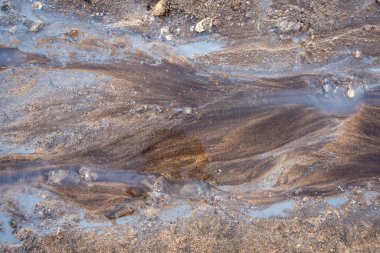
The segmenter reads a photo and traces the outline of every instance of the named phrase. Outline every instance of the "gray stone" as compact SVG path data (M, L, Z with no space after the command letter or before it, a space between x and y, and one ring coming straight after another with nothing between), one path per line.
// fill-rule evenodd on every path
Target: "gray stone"
M302 28L302 24L299 22L290 21L286 20L284 20L276 24L277 28L278 27L280 31L285 33L301 31L299 30Z
M205 18L200 21L196 24L194 29L195 29L196 32L201 33L206 31L210 31L212 27L212 18L208 17L206 18Z
M37 32L41 30L44 26L44 23L41 21L36 21L36 23L35 21L29 29L29 31L33 32Z

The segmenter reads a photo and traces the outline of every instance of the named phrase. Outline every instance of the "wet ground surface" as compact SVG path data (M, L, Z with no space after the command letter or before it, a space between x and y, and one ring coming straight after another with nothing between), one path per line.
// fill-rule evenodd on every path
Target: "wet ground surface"
M20 0L1 2L0 21L0 217L0 248L6 252L50 252L59 245L59 252L127 252L134 251L227 252L278 251L290 252L377 252L380 244L380 52L379 39L380 5L373 1L312 1L305 3L298 1L194 1L172 1L164 16L152 17L153 1L92 1L46 1L40 4ZM212 30L196 33L197 21L212 16Z

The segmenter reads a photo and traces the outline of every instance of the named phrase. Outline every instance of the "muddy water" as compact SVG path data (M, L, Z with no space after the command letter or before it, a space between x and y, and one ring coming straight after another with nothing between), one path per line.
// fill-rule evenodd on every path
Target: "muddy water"
M192 211L188 204L170 207L177 200L213 202L216 197L228 199L236 198L244 204L252 205L248 214L255 218L284 217L294 204L292 197L330 196L354 187L371 185L378 191L380 167L380 80L378 55L357 59L343 51L341 56L328 59L325 63L303 64L296 60L281 64L282 56L272 56L273 66L269 68L266 62L250 68L232 61L219 64L226 56L232 56L243 47L250 48L245 44L228 45L225 41L204 37L194 42L182 42L177 45L146 37L97 21L85 22L46 11L29 12L25 6L18 11L29 20L42 19L47 25L39 33L33 33L24 28L15 33L0 31L0 50L0 100L0 179L2 192L21 185L45 189L59 199L111 220L137 214L151 206L158 206L164 210L160 217L164 220L173 220ZM83 226L92 227L84 221L83 209L79 216ZM8 242L16 242L5 226ZM332 200L331 205L339 205L344 201ZM273 204L273 206L259 207L263 204ZM3 209L8 214L13 212Z

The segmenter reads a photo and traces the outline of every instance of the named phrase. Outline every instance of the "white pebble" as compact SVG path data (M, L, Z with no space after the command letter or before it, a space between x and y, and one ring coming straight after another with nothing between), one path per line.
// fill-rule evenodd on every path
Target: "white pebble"
M350 87L347 91L346 95L348 96L346 97L353 98L355 97L355 91L351 88Z

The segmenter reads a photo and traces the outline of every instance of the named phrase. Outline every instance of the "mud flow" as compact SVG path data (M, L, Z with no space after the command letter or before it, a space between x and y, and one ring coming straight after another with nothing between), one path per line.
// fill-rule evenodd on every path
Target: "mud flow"
M294 1L290 0L272 1L185 1L181 0L137 1L74 0L16 1L0 0L0 252L299 252L378 252L380 243L380 6L379 1Z

